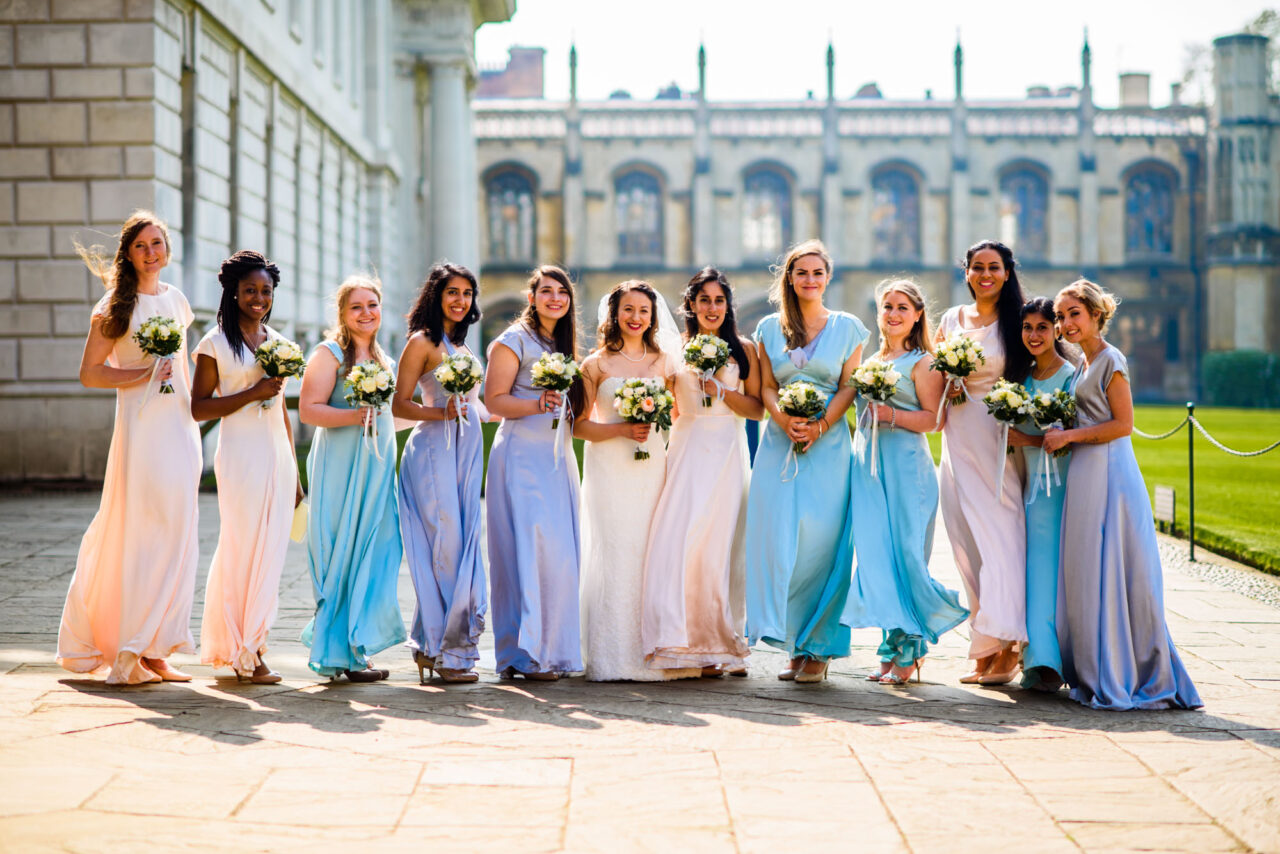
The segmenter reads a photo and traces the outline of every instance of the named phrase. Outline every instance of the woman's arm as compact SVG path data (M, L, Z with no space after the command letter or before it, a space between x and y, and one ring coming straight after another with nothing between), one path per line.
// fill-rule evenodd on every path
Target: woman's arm
M645 441L649 431L649 424L633 424L625 422L605 423L585 417L579 417L573 423L573 437L591 441L603 441L624 436L629 436L639 442ZM598 387L603 378L600 372L600 361L598 355L594 354L583 361L582 373L586 403L585 416L595 413L594 403Z
M842 366L838 389L829 400L826 412L817 422L801 421L794 425L791 432L798 434L795 440L805 443L805 450L822 435L842 421L855 396L855 391L848 383L854 371L861 362L862 345L859 345Z
M764 417L765 409L761 399L761 372L754 342L745 339L741 339L749 365L749 376L743 382L743 391L726 387L724 391L724 402L736 415L753 420L759 420ZM715 394L715 387L709 383L704 383L704 393Z
M106 337L102 332L102 316L94 315L91 320L91 327L86 339L79 371L79 381L87 388L125 388L147 381L151 375L152 367L126 369L109 366L105 363L115 344L114 340ZM156 381L161 382L171 378L173 369L169 359L156 369Z
M484 382L484 403L489 412L503 419L524 417L554 410L559 406L561 393L545 389L536 399L525 399L515 396L512 391L520 366L519 358L513 350L505 344L496 343L490 347L488 365Z
M412 421L441 421L450 420L457 417L457 405L451 395L443 407L426 406L413 400L414 391L419 380L427 373L440 365L444 351L443 343L436 345L420 331L408 338L398 363L396 391L392 400L392 413L396 418Z
M252 386L238 393L226 396L214 396L219 380L216 358L203 354L198 355L192 387L190 407L193 419L197 421L209 421L230 415L252 402L268 400L276 396L283 387L285 379L264 377Z
M1042 448L1051 453L1071 444L1104 444L1131 435L1133 427L1133 406L1129 381L1123 373L1116 370L1105 392L1113 416L1110 420L1086 427L1079 427L1066 430L1049 430L1044 437Z
M328 401L336 385L339 362L326 346L320 346L315 350L305 369L299 400L300 421L313 426L329 428L362 425L375 416L372 408L347 409L330 406Z
M932 369L926 357L916 362L912 369L911 375L921 407L918 411L894 410L888 405L876 405L876 418L883 423L891 423L896 427L919 433L935 432L944 378Z

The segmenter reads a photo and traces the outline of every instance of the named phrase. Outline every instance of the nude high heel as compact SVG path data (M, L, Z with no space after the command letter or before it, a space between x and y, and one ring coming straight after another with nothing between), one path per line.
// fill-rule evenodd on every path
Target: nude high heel
M413 660L418 668L420 683L422 685L426 685L435 671L436 663L435 659L418 650L413 650Z
M807 684L820 683L826 679L829 665L829 661L823 661L820 669L816 671L806 671L803 667L795 673L794 682L802 684Z

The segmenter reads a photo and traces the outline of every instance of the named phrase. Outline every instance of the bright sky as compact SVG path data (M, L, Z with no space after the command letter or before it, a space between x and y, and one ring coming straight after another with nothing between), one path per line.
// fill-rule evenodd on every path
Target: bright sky
M901 0L897 3L862 0L519 0L511 22L481 26L476 37L477 60L483 67L505 64L507 48L515 44L546 48L545 95L552 99L568 98L568 45L578 43L580 99L602 99L617 88L646 100L673 80L685 91L697 89L696 50L701 39L708 52L708 95L714 100L790 100L825 96L825 47L830 36L836 49L836 96L848 98L864 83L876 81L886 98L918 99L930 88L937 99L953 95L952 53L958 28L965 52L965 95L970 100L1021 98L1029 85L1079 85L1082 33L1088 26L1096 103L1116 105L1120 71L1150 71L1153 105L1167 104L1170 84L1181 76L1186 45L1237 31L1274 3L1260 0L1082 0L1067 3L1038 0Z

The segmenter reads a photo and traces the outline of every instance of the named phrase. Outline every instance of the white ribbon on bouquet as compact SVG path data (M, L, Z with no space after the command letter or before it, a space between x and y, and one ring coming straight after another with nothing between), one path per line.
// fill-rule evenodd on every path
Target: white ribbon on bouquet
M446 412L449 399L454 402L457 414L455 418L450 420L455 420L458 429L459 445L465 432L466 412L466 396L460 393L457 393L449 395L446 399ZM446 450L450 448L452 431L446 431Z
M948 374L944 385L934 430L941 429L944 407L955 405L950 399L950 392L953 388L957 388L962 392L965 399L971 402L973 399L968 390L964 377Z
M159 388L164 382L156 383L156 377L161 364L172 360L172 356L162 356L156 358L146 383L143 400L139 406L139 414L145 408L154 394L153 388Z
M714 376L716 370L712 369L707 369L697 373L702 383L710 382L716 387L716 400L724 400L726 388L724 384ZM700 385L700 389L703 407L710 407L710 397L705 390L705 386Z
M1026 502L1028 506L1034 502L1040 490L1041 479L1043 478L1043 486L1046 497L1052 497L1052 487L1055 483L1061 488L1060 469L1055 455L1040 448L1038 451L1040 455L1040 459L1034 467L1037 471L1033 475L1031 498ZM1060 422L1056 422L1041 428L1046 431L1053 429L1064 429Z
M868 404L858 416L854 444L854 454L860 463L865 461L867 450L869 444L871 457L870 470L870 476L878 479L878 428L879 420L873 410L876 405L889 405L878 401L869 401ZM864 431L867 422L869 422L870 439L868 440Z
M363 440L367 448L370 448L376 459L380 462L383 460L378 443L377 418L382 408L362 407L363 408L372 409L372 416L366 421L362 418L362 430Z

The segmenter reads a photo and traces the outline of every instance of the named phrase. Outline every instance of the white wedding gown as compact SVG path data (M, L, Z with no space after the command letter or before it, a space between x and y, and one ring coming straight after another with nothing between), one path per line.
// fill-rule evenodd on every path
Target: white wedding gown
M641 618L644 560L650 524L665 478L665 444L660 432L652 429L645 445L651 456L644 460L634 460L636 443L626 437L585 443L581 500L582 556L581 613L585 676L588 681L659 681L700 676L700 667L671 670L652 669L645 665L641 640ZM605 424L622 421L612 406L614 395L624 378L608 377L601 382L596 395L594 420Z

